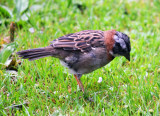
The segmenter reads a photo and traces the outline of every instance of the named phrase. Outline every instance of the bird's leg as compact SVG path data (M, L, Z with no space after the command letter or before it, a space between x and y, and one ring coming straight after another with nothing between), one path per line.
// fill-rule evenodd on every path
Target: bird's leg
M82 75L80 74L74 74L74 76L79 86L83 92L84 94L84 88L82 83L80 79Z
M80 74L74 74L74 76L79 86L83 92L84 94L85 99L90 100L88 101L93 102L95 101L91 99L93 98L88 98L88 94L84 91L84 88L82 83L80 79L82 75Z

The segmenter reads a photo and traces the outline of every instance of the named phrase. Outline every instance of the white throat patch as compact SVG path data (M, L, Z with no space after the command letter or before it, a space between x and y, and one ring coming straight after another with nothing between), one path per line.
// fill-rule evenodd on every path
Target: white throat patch
M119 56L121 55L115 54L112 52L114 51L109 51L110 54L115 57Z

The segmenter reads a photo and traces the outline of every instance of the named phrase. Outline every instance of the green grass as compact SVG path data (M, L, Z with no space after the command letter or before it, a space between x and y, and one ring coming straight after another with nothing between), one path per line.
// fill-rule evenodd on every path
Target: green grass
M18 76L14 77L10 75L4 70L0 70L0 115L9 115L13 114L18 115L66 115L122 115L120 116L129 115L140 115L147 116L152 115L156 116L160 115L160 4L159 0L140 0L142 1L134 0L123 1L102 0L98 1L86 0L69 2L66 0L50 0L40 3L45 3L46 6L36 12L32 12L28 22L23 24L23 28L16 31L16 41L18 45L17 51L40 47L44 47L50 44L50 41L66 34L77 32L83 30L107 30L114 29L125 33L131 37L131 59L130 63L123 57L119 57L115 59L109 64L104 67L86 75L83 75L81 79L87 92L88 92L86 96L88 96L94 99L94 104L85 99L82 92L77 89L77 83L73 75L69 74L66 68L62 67L58 59L49 57L30 62L27 60L22 60L22 64L18 66ZM0 27L0 39L8 35L8 30L3 23ZM28 105L23 105L22 110L7 108L15 103L16 105L24 103L28 101ZM82 12L75 6L76 2L86 6L86 9ZM12 8L12 2L2 0L2 4ZM31 34L28 30L32 27L35 28L35 33ZM100 83L97 82L99 77L103 77L103 81ZM34 1L30 1L30 5L36 4ZM43 34L38 32L43 29Z

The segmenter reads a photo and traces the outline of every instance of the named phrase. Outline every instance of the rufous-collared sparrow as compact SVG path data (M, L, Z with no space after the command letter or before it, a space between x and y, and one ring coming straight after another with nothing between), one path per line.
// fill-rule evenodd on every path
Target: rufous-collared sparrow
M129 37L125 34L117 31L115 30L102 31L98 30L85 30L76 33L68 34L52 41L50 45L46 47L42 48L31 49L18 52L17 53L19 56L25 59L29 59L30 61L38 59L43 57L50 56L57 58L59 58L64 66L67 67L74 76L79 86L82 90L84 93L84 88L80 79L83 74L86 74L91 72L101 67L102 67L110 62L117 56L123 56L127 59L130 60L130 52L131 50L130 41Z

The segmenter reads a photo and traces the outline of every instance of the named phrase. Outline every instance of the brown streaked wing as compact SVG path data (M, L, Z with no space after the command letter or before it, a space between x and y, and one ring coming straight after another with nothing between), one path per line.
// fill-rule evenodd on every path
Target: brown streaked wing
M89 52L92 48L93 47L97 47L104 46L104 35L103 31L93 30L87 30L79 32L71 34L70 34L60 37L57 39L53 41L52 42L52 46L55 48L63 48L65 50L80 50L82 52Z

